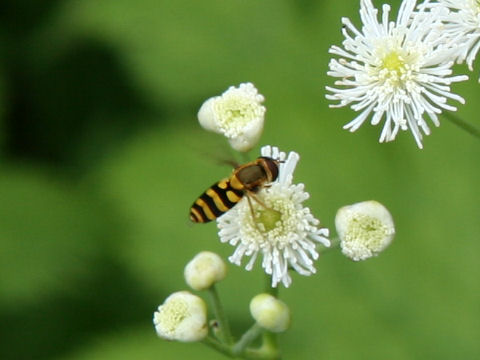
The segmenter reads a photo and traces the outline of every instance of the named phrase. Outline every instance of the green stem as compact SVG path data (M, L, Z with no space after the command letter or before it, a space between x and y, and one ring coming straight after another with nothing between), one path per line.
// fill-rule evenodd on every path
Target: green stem
M280 358L274 334L263 330L258 324L254 324L241 338L234 346L232 346L220 342L216 339L210 336L206 337L202 342L206 345L223 354L231 358L242 358L248 360L278 360ZM263 342L261 347L257 349L252 349L247 347L263 332Z
M206 345L223 354L231 358L242 358L248 360L280 360L280 355L277 347L275 334L269 332L262 329L258 324L254 324L241 338L237 343L233 346L219 342L218 340L210 336L206 337L202 342ZM263 342L261 347L257 349L247 348L262 332L263 330Z
M258 349L246 349L245 354L245 359L260 360L280 360L280 353L278 347L276 334L272 333L273 332L264 331L263 335L262 346Z
M273 359L280 359L280 355L278 345L278 339L276 334L271 332L266 331L263 335L263 342L262 347L263 351L270 354L272 360Z
M234 355L238 355L243 353L248 346L261 334L262 330L262 329L256 322L250 329L245 332L238 342L233 346L232 351Z
M235 357L232 352L231 346L221 343L214 338L210 336L207 336L202 342L206 345L231 358Z
M275 359L279 358L279 350L277 340L277 335L268 331L264 331L263 336L262 347L256 351L260 354L267 355L269 359ZM272 277L266 273L265 292L277 298L278 298L279 294L279 287L272 287Z
M444 116L450 121L473 136L480 139L480 130L474 126L468 123L462 119L454 115L453 113L449 112L444 112Z
M212 285L208 290L212 300L215 317L218 323L219 329L219 335L220 339L223 343L231 345L233 344L233 340L227 318L226 317L217 291L215 285Z
M276 350L274 351L266 351L266 350L262 348L260 349L248 349L245 351L244 358L248 360L278 360L280 359L280 355Z

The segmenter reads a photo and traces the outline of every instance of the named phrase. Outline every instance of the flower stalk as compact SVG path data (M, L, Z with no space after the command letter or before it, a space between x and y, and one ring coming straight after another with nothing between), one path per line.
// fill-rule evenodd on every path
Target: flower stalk
M227 356L232 358L234 357L231 346L220 342L212 336L208 336L204 339L203 339L202 343L223 354Z
M246 360L275 360L280 359L280 355L275 334L264 330L258 325L258 324L254 324L249 330L247 330L237 343L228 345L221 342L210 336L206 337L202 342L213 349L231 358L242 358ZM248 346L260 336L262 334L262 345L258 348L249 348Z
M277 337L274 333L267 331L263 331L262 344L260 348L256 349L246 349L245 354L249 359L255 359L276 360L280 359L280 353L278 347Z
M471 124L460 118L451 113L447 112L445 113L444 114L445 118L461 129L465 131L474 137L478 139L480 139L480 129L477 128Z
M218 336L223 344L233 345L233 340L227 318L224 312L219 295L216 289L215 284L208 289L208 292L211 299L215 317L219 327Z
M257 339L262 332L263 331L261 327L256 323L253 326L245 332L237 343L232 347L232 351L234 355L238 355L242 354L251 343Z

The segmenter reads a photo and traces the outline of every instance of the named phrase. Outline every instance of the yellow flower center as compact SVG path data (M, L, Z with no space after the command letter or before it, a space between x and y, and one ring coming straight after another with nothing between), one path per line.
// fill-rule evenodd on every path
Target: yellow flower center
M277 227L282 218L282 214L278 211L270 208L260 208L255 211L255 222L263 232L267 232L271 231Z
M384 57L381 65L383 78L386 81L392 82L392 85L398 85L402 79L402 75L406 73L406 64L403 58L399 53L395 51L391 51Z
M179 324L183 321L190 315L187 303L182 299L173 299L164 304L157 318L164 328L166 333L170 334L174 334Z
M377 218L361 214L358 214L353 217L349 224L346 234L346 240L349 241L356 242L373 251L377 251L381 250L385 239L389 234L388 227Z
M404 67L404 61L403 61L398 53L394 51L393 51L388 54L387 54L383 60L383 67L391 71L396 71L398 74Z

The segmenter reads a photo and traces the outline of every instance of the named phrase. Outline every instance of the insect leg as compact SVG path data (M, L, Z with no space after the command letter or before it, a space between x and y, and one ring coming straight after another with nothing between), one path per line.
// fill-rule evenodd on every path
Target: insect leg
M247 195L249 195L259 204L266 209L270 209L269 208L264 202L260 200L256 193L249 191L248 190Z
M250 210L252 215L252 219L253 219L255 224L256 224L255 219L256 218L252 202L250 196L251 195L250 192L247 192L246 195L248 202Z

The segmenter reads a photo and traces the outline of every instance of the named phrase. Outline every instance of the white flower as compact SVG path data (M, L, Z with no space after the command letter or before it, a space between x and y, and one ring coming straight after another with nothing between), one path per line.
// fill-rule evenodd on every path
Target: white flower
M387 247L393 239L395 232L393 220L388 210L381 204L375 201L366 201L343 207L338 210L335 220L335 224L340 241L340 245L344 254L355 261L364 260L377 255Z
M186 291L180 291L172 294L165 300L164 304L159 306L157 312L155 312L153 320L157 334L162 338L169 340L175 340L183 342L188 342L199 341L206 337L208 333L207 318L207 308L205 303L201 298Z
M441 17L444 23L443 32L450 37L449 41L459 45L456 49L454 56L458 63L466 62L470 70L473 71L473 63L480 48L480 2L477 0L439 0L433 3L428 3L424 6L431 8L445 6L452 11L446 13Z
M191 288L198 291L207 289L216 283L224 279L227 272L226 264L220 256L212 252L202 251L195 256L186 266L184 272L184 276L187 283Z
M285 303L271 295L266 293L258 294L250 301L250 311L252 316L259 325L263 328L273 332L283 332L289 328L291 320L290 311L288 307Z
M256 195L263 205L259 204L255 199L251 199L252 209L246 195L234 208L217 219L220 241L229 243L236 248L229 260L239 266L244 256L251 257L246 266L246 270L251 270L259 253L263 256L262 266L267 274L272 275L272 286L276 287L280 281L287 287L291 284L291 278L287 271L290 266L301 275L309 275L316 272L312 262L319 257L316 247L317 242L329 247L328 229L318 227L319 222L310 212L309 208L304 207L303 203L310 195L304 191L304 184L292 184L293 173L300 156L294 152L290 152L287 157L275 147L266 146L261 149L262 156L270 157L281 161L279 165L279 175L276 181L259 191ZM252 210L255 215L253 219Z
M262 134L266 109L262 104L265 99L251 83L241 83L238 88L232 86L220 96L213 97L204 102L198 113L198 117L200 124L206 129L224 135L229 141L231 146L236 150L244 152L249 150L255 146Z
M342 19L344 40L343 47L334 46L330 48L330 52L341 57L330 61L328 75L339 78L334 84L341 88L327 87L326 89L333 93L326 96L329 100L338 100L339 103L330 107L341 107L349 105L361 114L343 127L352 132L356 130L371 116L371 125L378 125L383 119L384 123L379 142L394 140L399 130L410 130L419 148L422 148L422 131L429 136L430 130L424 118L425 113L435 126L440 126L438 116L443 110L456 111L455 107L446 103L450 98L464 104L464 98L450 92L450 85L455 82L466 80L467 76L451 76L456 43L447 42L447 36L442 30L441 17L447 9L440 7L432 8L430 14L423 11L414 12L416 0L403 0L396 21L389 21L390 5L384 5L380 23L377 18L378 10L374 8L370 0L361 0L360 16L363 23L361 32L346 18Z

